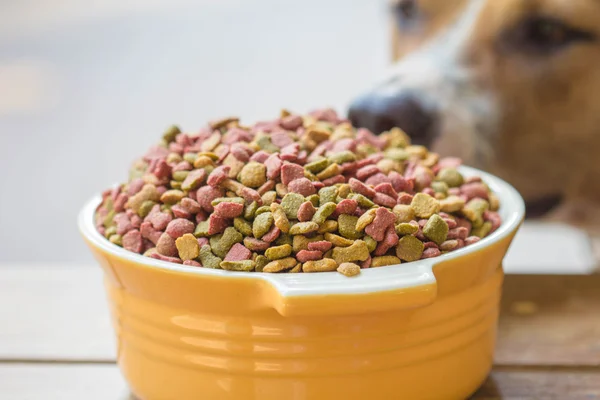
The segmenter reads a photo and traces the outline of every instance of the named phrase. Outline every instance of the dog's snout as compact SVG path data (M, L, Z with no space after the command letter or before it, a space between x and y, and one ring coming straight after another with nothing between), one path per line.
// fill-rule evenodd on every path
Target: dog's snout
M397 96L387 96L375 94L368 94L356 99L350 107L348 116L353 125L367 128L377 134L395 127L400 127L410 136L414 144L419 144L427 146L435 139L436 114L427 108L415 94L405 94Z

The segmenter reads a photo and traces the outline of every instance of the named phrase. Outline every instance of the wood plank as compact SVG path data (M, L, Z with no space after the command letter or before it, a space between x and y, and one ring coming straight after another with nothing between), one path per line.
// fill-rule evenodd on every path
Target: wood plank
M529 369L496 369L476 393L471 400L496 400L502 399L537 400L541 399L548 400L583 400L600 399L600 369L587 370L567 369L554 370L550 369L533 370Z
M0 348L0 359L27 360L115 360L114 340L103 289L101 268L52 265L54 266L25 266L0 269L0 298L4 299L0 304Z
M97 365L73 364L69 365L53 364L0 364L0 391L2 399L21 400L55 399L68 400L130 400L130 395L124 380L115 364Z
M49 268L31 267L0 268L0 295L10 301L0 302L0 319L7 322L0 324L0 360L62 360L113 361L115 357L114 343L102 285L102 275L99 268L89 267L56 266ZM540 276L506 275L496 362L501 365L537 365L541 366L574 365L600 366L600 319L597 314L600 309L600 276Z
M495 358L496 364L521 365L571 366L579 365L600 366L600 275L574 276L506 275L499 328L498 345Z
M0 392L3 398L14 400L58 399L65 400L134 400L127 390L126 384L114 364L98 365L90 364L0 364ZM600 369L592 369L580 371L567 369L557 370L499 369L493 372L484 384L470 400L518 399L523 400L533 399L556 400L588 400L600 398Z

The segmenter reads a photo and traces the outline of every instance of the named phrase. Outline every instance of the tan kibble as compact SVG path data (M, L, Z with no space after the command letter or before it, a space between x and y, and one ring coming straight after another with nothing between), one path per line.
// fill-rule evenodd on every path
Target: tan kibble
M272 261L265 265L262 271L264 272L273 273L284 271L292 268L296 266L297 262L296 258L290 257L273 261Z
M181 190L167 190L161 195L160 200L162 202L166 204L175 204L181 200L185 195Z
M199 255L199 245L197 240L194 235L190 234L186 234L176 239L175 243L178 251L179 257L183 260L191 260L196 259Z
M333 249L332 256L335 261L339 264L346 262L360 261L364 261L370 256L368 248L366 244L363 240L356 240L353 244L347 247L336 247Z
M397 257L393 256L381 256L377 257L373 257L371 265L371 268L400 264L401 260Z
M354 240L344 238L344 237L331 233L325 233L324 237L326 241L332 242L333 246L342 247L346 247L351 246L354 242Z
M143 186L140 192L129 198L127 203L127 207L131 208L137 213L144 202L150 200L155 202L160 200L160 195L156 188L153 184L147 184Z
M397 204L399 205L394 206L393 210L392 210L397 217L397 221L398 223L409 222L415 219L415 213L412 207L409 205Z
M360 268L361 267L356 264L352 263L341 263L337 269L338 272L348 277L350 277L355 276L360 274Z
M323 260L309 261L305 262L302 267L303 271L308 273L313 272L324 272L335 271L339 265L333 259L327 258L321 259Z
M288 233L290 229L290 224L285 212L282 206L277 203L273 202L270 204L270 208L273 215L274 221L275 226L280 229L284 233Z
M428 218L440 211L440 202L431 196L427 194L423 193L417 193L412 200L411 205L416 217L423 218Z
M460 211L465 205L465 200L460 197L452 195L440 201L440 211L448 213L452 213Z
M361 216L359 218L356 224L356 231L361 232L370 224L373 222L377 210L375 209L370 209Z
M258 188L266 182L266 169L265 165L257 162L251 161L243 167L239 175L239 182L244 185L251 188Z

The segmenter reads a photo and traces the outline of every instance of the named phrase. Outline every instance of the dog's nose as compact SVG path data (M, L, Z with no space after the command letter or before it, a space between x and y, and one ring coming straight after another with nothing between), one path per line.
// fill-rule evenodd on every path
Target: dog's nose
M351 105L348 116L354 126L364 127L377 134L395 127L401 127L411 138L413 143L428 146L435 138L436 114L428 109L418 97L413 94L405 94L398 96L386 96L375 94L369 94L358 98Z

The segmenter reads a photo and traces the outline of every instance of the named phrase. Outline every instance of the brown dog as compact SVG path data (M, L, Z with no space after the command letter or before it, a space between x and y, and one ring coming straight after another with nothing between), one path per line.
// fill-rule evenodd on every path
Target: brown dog
M511 182L525 197L530 216L544 215L583 227L600 238L600 0L395 0L392 5L394 58L399 60L384 79L352 104L349 115L353 123L380 131L399 125L419 144L423 144L442 154L463 157L465 163L491 172Z

